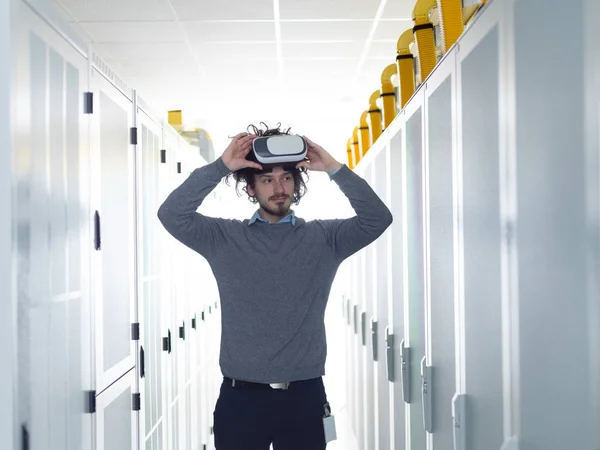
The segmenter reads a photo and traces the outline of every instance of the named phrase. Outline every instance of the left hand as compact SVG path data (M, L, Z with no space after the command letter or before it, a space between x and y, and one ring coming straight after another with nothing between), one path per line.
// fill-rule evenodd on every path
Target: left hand
M337 170L342 167L342 164L337 161L326 151L320 146L309 139L305 136L303 136L307 144L307 157L308 161L303 161L297 164L297 168L303 167L310 170L327 172L329 174Z

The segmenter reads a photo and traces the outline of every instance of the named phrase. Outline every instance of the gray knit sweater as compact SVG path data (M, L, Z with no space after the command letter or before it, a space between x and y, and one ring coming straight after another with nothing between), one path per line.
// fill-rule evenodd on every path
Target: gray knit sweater
M306 221L297 217L295 223L270 224L259 221L253 222L208 217L196 212L203 200L229 172L221 158L196 170L176 189L170 194L158 211L158 216L163 225L172 236L204 257L209 263L216 279L220 295L222 328L220 352L220 364L223 375L234 379L266 383L284 382L314 378L324 375L327 348L324 321L325 310L332 283L341 262L379 237L393 221L390 211L363 179L344 166L332 176L355 210L356 216L350 219Z

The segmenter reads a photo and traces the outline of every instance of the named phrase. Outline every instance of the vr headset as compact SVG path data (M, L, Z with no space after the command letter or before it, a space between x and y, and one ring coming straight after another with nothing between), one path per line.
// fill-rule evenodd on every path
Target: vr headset
M275 166L282 165L286 171L295 168L296 164L306 158L307 150L307 144L303 137L296 135L274 135L270 136L259 137L254 140L252 146L252 151L248 156L262 165L265 171L270 171Z

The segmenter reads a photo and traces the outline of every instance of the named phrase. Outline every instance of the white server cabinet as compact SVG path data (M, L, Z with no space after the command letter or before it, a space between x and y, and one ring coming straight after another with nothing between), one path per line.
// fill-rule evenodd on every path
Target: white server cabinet
M364 276L365 272L365 266L366 250L362 248L357 254L357 263L358 295L356 312L357 332L357 354L359 374L359 386L358 393L359 397L358 401L360 406L357 410L357 417L358 431L357 436L359 448L365 450L368 433L367 429L370 419L366 412L368 407L368 402L372 400L372 390L369 389L368 378L368 374L371 364L367 357L367 337L366 320L367 314L366 310L365 287L366 281Z
M453 450L454 425L452 419L452 399L456 391L457 350L455 338L458 308L455 302L456 283L455 256L455 204L453 195L456 140L456 78L455 73L456 57L455 48L448 53L432 75L428 79L424 88L426 97L425 118L424 172L425 180L425 258L426 280L427 366L431 368L429 384L431 393L430 412L431 422L428 448L438 450Z
M516 187L516 205L515 262L518 266L518 279L513 280L519 313L513 325L518 338L518 362L515 369L519 389L514 412L518 414L520 425L519 439L523 448L542 448L553 450L564 448L597 449L595 436L600 424L592 411L593 385L599 386L600 379L591 380L592 348L599 345L590 338L599 336L590 319L593 292L589 288L600 276L588 270L588 265L598 263L588 256L595 243L597 251L598 222L588 222L588 198L598 200L598 191L588 191L588 181L597 188L598 172L597 157L586 160L586 98L591 95L583 82L583 72L587 77L598 76L587 64L595 56L585 51L585 16L590 13L596 22L600 17L598 9L586 11L586 1L577 0L566 3L556 3L545 11L543 19L532 24L525 20L544 6L542 1L515 1L512 8L506 8L504 20L510 21L503 30L514 32L514 70L510 85L505 82L514 95L514 110L506 109L514 114L514 146L511 150L516 162L513 174ZM552 64L549 58L557 53L563 55L559 66ZM558 30L565 27L571 30L568 40ZM567 356L567 364L556 364L563 354Z
M586 116L585 121L586 195L587 227L589 231L589 239L587 247L589 263L587 269L588 284L589 340L591 394L594 423L600 424L600 279L597 275L600 271L600 125L600 77L593 75L600 73L600 50L596 44L597 24L600 14L600 3L590 0L585 0L585 9L584 25L585 33L585 43L584 47L586 56L584 63L585 83L585 102ZM595 448L600 449L600 427L595 427Z
M389 317L388 260L390 229L388 228L374 243L373 279L374 283L373 296L376 311L371 327L371 332L377 370L375 383L377 387L375 395L377 395L376 416L377 449L385 450L390 449L390 383L388 379L387 356L389 340L385 337L389 332ZM381 140L385 147L376 154L373 163L373 174L372 187L383 202L390 207L387 189L387 167L388 149L387 142Z
M132 399L136 382L136 372L133 368L106 389L96 400L97 407L96 420L96 439L95 448L99 450L129 450L137 447L138 435L138 429L137 425L139 414L132 407Z
M94 226L94 244L96 248L92 264L94 301L95 309L94 314L96 361L96 388L99 394L136 365L137 341L132 340L131 325L137 322L137 309L135 277L135 148L131 140L131 130L133 126L133 92L115 75L105 68L101 60L96 57L91 71L90 88L93 112L91 116L92 172L92 202Z
M83 53L64 39L24 2L12 2L13 13L18 25L13 28L13 68L12 136L13 175L15 273L18 333L17 338L18 351L17 384L19 445L28 445L30 449L91 449L92 421L84 410L83 395L92 385L90 313L90 210L88 194L89 155L88 136L82 101L87 79L87 62Z
M377 289L375 277L376 265L376 248L374 242L364 249L364 264L362 273L364 278L363 295L364 314L363 318L364 322L365 344L366 350L365 354L366 372L365 387L366 391L366 404L365 411L366 417L365 426L366 430L365 441L365 448L378 448L378 393L379 389L378 382L376 358L376 346L377 342L376 337L373 332L373 325L376 320L377 309L376 292ZM373 165L365 166L363 177L372 188L374 183Z
M424 246L423 237L424 233L423 208L423 159L424 97L422 89L413 98L405 110L406 121L404 137L404 159L402 168L405 194L406 229L404 236L405 265L404 269L405 299L407 303L407 327L405 331L406 346L410 349L409 388L410 401L408 415L408 424L411 449L419 450L424 449L426 444L425 419L423 405L424 401L423 396L429 392L422 376L422 367L425 356L425 310L424 287Z
M499 75L502 69L499 64L499 14L482 14L461 41L457 59L458 96L457 107L459 149L457 163L460 175L456 180L458 193L461 251L461 297L463 316L460 325L462 343L461 354L463 363L461 381L467 400L466 448L501 448L503 441L503 417L501 267L499 119ZM490 7L498 7L499 3L495 1Z
M360 322L360 300L361 296L359 290L361 273L359 271L359 256L353 256L352 260L351 278L352 276L352 297L349 304L350 324L350 341L349 345L352 359L351 366L352 373L354 374L352 385L352 406L351 415L352 427L360 449L362 447L362 405L364 405L362 393L363 389L362 379L363 379L361 359Z
M160 225L156 213L164 195L165 179L169 176L166 167L166 153L162 147L162 125L156 121L140 105L143 100L136 95L135 122L137 132L136 155L137 219L137 277L140 332L139 364L137 374L140 379L141 412L140 427L141 449L152 450L167 448L165 393L166 384L163 379L168 372L164 370L163 343L163 314L169 308L164 306L167 278L165 274L170 260L167 255L167 247L160 232Z
M406 313L404 270L404 240L403 235L406 229L406 216L403 210L405 204L404 197L404 177L402 166L404 144L403 139L403 123L402 114L387 129L389 140L388 160L387 165L389 192L390 197L388 204L394 216L394 220L391 226L389 242L389 256L388 283L390 291L390 299L392 304L390 326L393 337L393 345L391 349L393 361L393 383L391 387L393 399L392 425L393 431L393 441L390 447L396 450L404 449L406 445L406 413L408 405L404 390L410 388L409 380L410 360L407 351L402 352L405 344L407 314Z
M165 366L168 383L164 388L166 392L167 444L168 449L185 448L180 444L181 436L180 421L182 420L180 386L180 371L179 356L181 352L179 341L179 319L176 292L177 286L185 282L181 272L183 263L179 257L181 251L180 244L176 241L161 227L159 232L168 250L165 255L168 265L166 272L167 279L166 288L163 292L164 297L161 303L163 308L162 337L163 362ZM184 180L179 172L179 138L174 130L163 127L163 147L165 154L166 189L161 198L163 202L167 195Z

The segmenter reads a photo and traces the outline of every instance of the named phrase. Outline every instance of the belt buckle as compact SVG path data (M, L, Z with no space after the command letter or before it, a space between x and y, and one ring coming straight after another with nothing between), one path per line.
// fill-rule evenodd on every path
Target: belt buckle
M284 383L271 383L270 386L273 389L286 390L289 388L290 384L291 383L288 382Z

